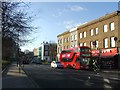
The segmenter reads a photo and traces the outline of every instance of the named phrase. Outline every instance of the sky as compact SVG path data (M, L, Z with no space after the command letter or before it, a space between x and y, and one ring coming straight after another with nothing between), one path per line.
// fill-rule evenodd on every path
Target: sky
M31 51L33 51L34 48L38 48L43 41L48 41L46 42L53 41L57 43L57 35L58 35L70 29L88 22L92 22L91 21L101 17L105 15L113 12L118 10L118 2L31 2L28 4L29 6L30 7L26 8L29 13L30 16L32 12L33 16L34 14L34 20L30 24L36 27L37 27L36 31L31 34L29 38L34 38L32 41L32 43L28 43L27 45L21 47L22 52L23 51L27 49Z

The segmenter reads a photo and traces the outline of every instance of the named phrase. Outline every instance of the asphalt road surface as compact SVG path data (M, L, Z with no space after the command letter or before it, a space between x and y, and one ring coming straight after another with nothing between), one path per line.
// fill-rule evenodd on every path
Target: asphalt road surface
M118 85L120 81L119 80L111 79L114 78L118 78L118 75L106 73L98 72L100 73L85 70L81 70L67 69L55 69L50 67L50 65L43 65L37 64L39 65L33 64L28 64L23 67L24 71L27 73L28 77L32 79L38 86L38 87L43 88L118 88Z

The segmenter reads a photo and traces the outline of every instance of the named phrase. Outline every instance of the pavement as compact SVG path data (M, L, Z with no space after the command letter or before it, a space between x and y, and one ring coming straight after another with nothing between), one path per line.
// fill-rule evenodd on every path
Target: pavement
M8 69L3 72L2 73L2 88L3 90L7 88L39 88L35 82L33 80L32 82L32 78L31 80L22 69L22 67L19 71L19 66L18 68L16 62L14 62L8 67L6 68Z

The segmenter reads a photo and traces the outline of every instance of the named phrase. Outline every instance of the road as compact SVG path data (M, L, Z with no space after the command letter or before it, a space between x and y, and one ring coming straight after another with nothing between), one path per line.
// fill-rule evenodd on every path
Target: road
M28 64L23 67L24 70L31 79L41 88L114 88L118 87L118 83L120 82L119 80L112 79L114 78L118 78L118 75L105 73L100 72L98 73L90 71L84 70L65 69L58 69L50 68L50 65L44 65Z

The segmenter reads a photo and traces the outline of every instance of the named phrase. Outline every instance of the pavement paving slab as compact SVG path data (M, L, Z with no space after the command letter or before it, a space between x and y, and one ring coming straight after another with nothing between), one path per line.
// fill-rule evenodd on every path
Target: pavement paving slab
M3 90L5 88L36 88L36 86L34 82L30 80L26 74L22 69L19 71L19 67L17 67L16 62L13 62L10 66L6 72L6 74L2 76L2 86Z

